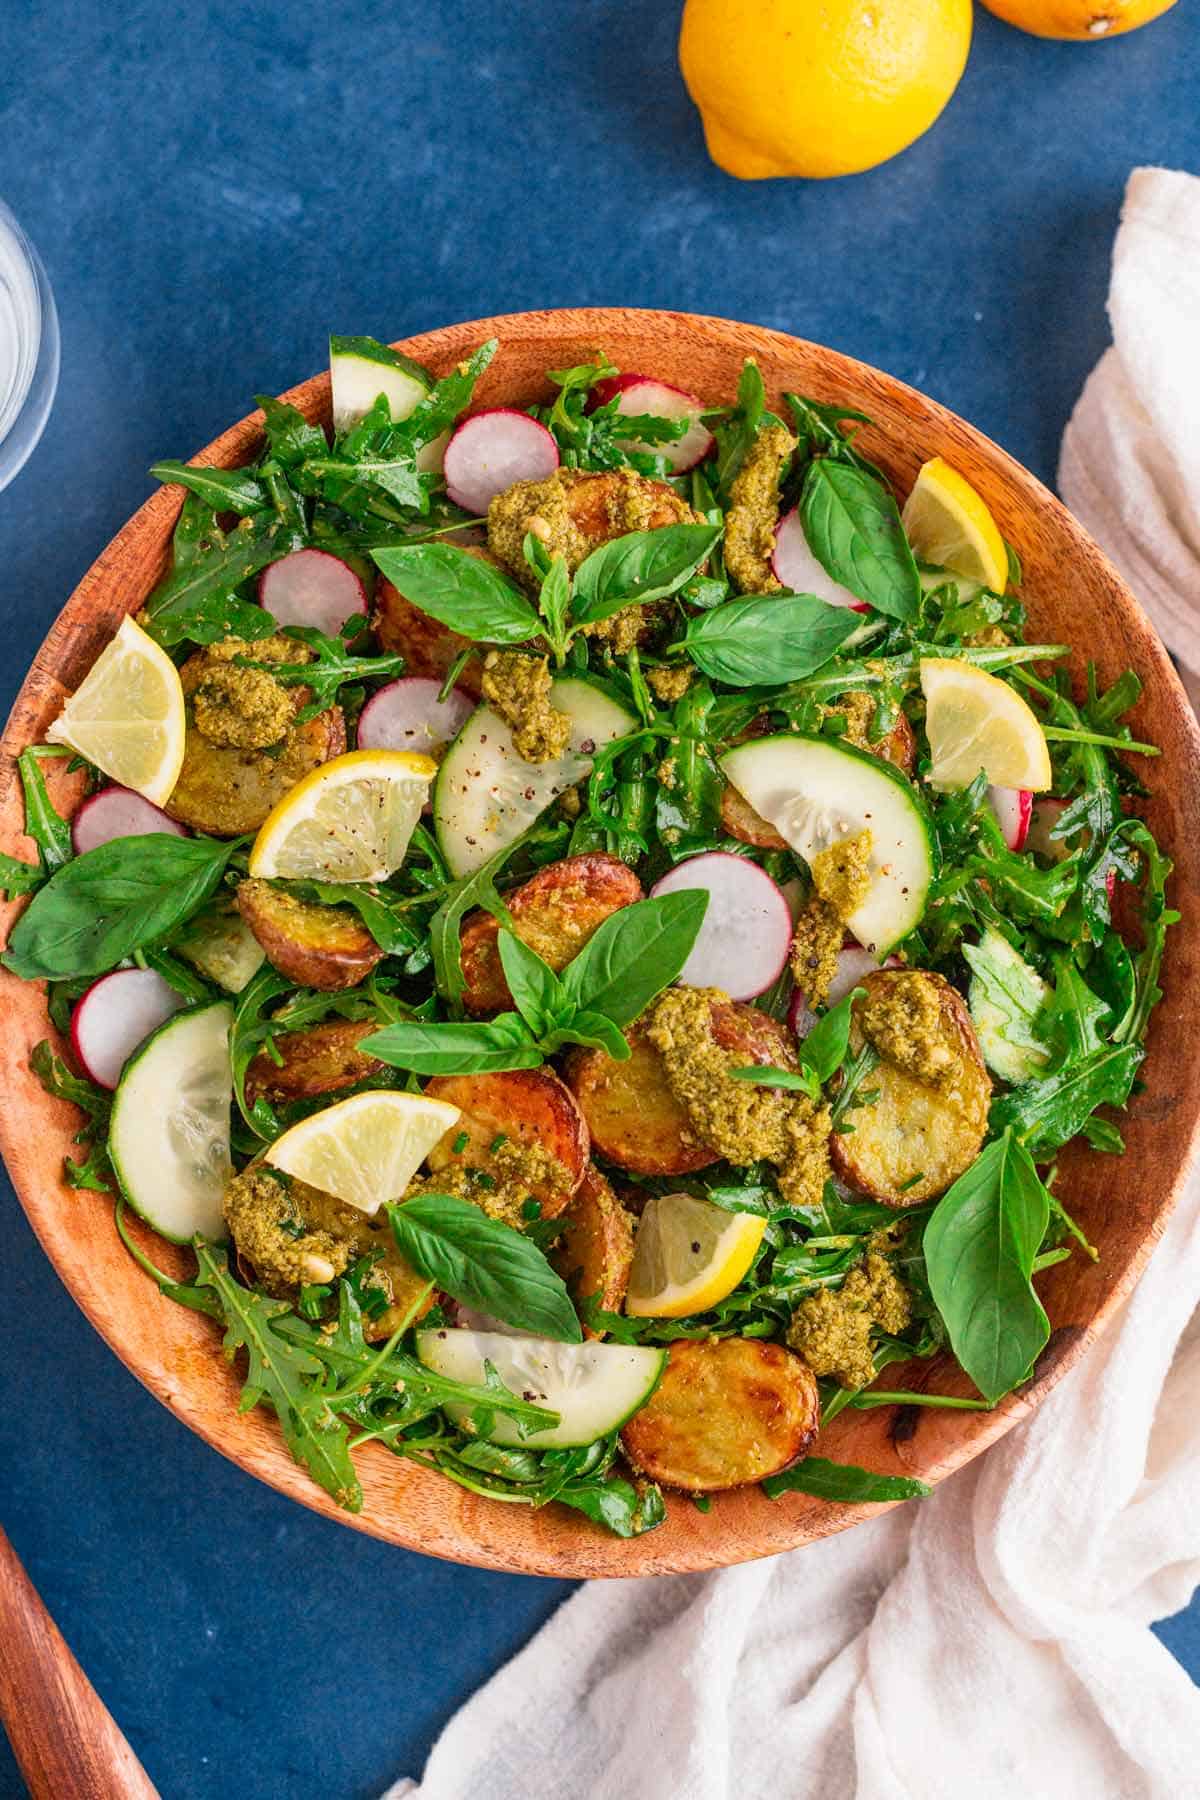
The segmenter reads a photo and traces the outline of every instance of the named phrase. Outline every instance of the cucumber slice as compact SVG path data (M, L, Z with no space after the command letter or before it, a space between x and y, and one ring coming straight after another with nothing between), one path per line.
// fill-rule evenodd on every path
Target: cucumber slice
M929 815L913 783L886 762L845 742L789 734L755 740L732 749L719 760L729 781L805 861L839 841L869 828L873 836L870 866L873 884L865 902L845 923L862 947L881 957L913 929L923 914L934 867L933 835Z
M969 1008L984 1059L993 1072L1009 1083L1018 1084L1038 1076L1049 1060L1050 1050L1037 1025L1038 1016L1051 991L1047 983L996 930L988 928L977 945L963 945L962 954L973 971L968 996Z
M232 1077L228 1040L234 1010L222 1002L179 1013L156 1031L126 1065L115 1094L109 1128L108 1149L121 1189L131 1206L164 1237L184 1244L196 1234L219 1240L225 1235L222 1207L223 1190L232 1172L230 1153L230 1116Z
M179 954L209 979L231 994L240 993L265 960L265 953L234 905L226 902L219 902L198 915L188 924L185 935L175 946Z
M433 813L439 846L455 878L472 873L524 832L551 801L591 772L594 749L636 729L636 718L592 683L569 676L553 682L550 693L551 704L570 715L572 728L567 751L562 758L544 763L529 763L516 752L509 726L491 709L482 705L468 719L441 763L433 794Z
M407 418L432 387L434 378L421 365L368 337L330 337L330 365L334 432L340 434L358 421L370 408L381 393L386 395L394 422Z
M417 1332L416 1344L421 1362L445 1378L485 1386L487 1364L491 1364L509 1391L561 1415L558 1426L522 1438L515 1421L496 1414L489 1438L496 1443L539 1449L584 1446L619 1429L649 1398L658 1383L666 1360L666 1350L591 1341L572 1345L544 1339L458 1329ZM470 1414L469 1406L447 1406L446 1411L460 1420Z

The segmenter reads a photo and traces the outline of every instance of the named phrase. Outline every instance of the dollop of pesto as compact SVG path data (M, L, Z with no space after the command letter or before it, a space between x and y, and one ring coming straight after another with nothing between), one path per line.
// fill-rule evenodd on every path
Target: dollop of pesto
M844 942L846 921L866 899L871 883L869 864L873 838L869 828L816 854L810 866L814 890L797 917L790 954L792 974L810 1009L824 1003L837 968L837 958Z
M858 1011L857 1021L864 1036L885 1059L923 1083L936 1088L946 1086L955 1075L959 1060L947 1040L938 985L923 971L901 971L871 993Z
M869 1385L875 1378L871 1334L876 1328L894 1336L907 1326L912 1316L911 1295L880 1248L873 1248L850 1273L838 1289L823 1288L804 1299L794 1313L787 1334L787 1344L802 1355L815 1375L834 1378L842 1387L855 1389Z
M772 570L782 477L786 464L797 448L797 440L780 424L761 430L731 486L724 547L726 569L743 594L778 592L782 585Z
M516 652L492 650L485 658L482 680L482 695L512 728L514 746L525 761L539 763L556 760L565 752L570 735L571 723L569 716L552 705L549 697L552 683L547 656L528 656Z

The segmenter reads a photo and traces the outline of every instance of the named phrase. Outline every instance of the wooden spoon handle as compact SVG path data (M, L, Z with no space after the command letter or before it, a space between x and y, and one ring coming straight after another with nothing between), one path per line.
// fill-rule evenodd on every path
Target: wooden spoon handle
M158 1800L157 1790L71 1652L36 1591L5 1534L0 1529L0 1716L34 1800Z

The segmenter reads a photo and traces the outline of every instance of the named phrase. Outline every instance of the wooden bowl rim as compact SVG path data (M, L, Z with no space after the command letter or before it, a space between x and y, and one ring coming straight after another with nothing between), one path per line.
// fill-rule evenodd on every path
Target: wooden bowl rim
M231 1402L226 1412L207 1411L163 1361L136 1356L122 1338L122 1319L105 1304L105 1291L71 1270L70 1208L81 1198L63 1185L49 1193L25 1179L22 1151L32 1113L43 1114L65 1149L66 1109L48 1099L29 1108L17 1104L8 1085L0 1093L0 1145L19 1199L47 1255L90 1322L131 1372L184 1423L231 1461L312 1510L385 1541L447 1559L499 1570L571 1578L621 1577L698 1571L771 1555L846 1529L887 1509L877 1504L840 1506L794 1496L758 1507L754 1529L730 1543L719 1531L673 1530L671 1521L643 1538L621 1541L556 1507L536 1515L525 1508L481 1501L466 1530L451 1503L451 1484L371 1446L357 1455L362 1465L383 1467L405 1502L397 1514L343 1512L291 1461L273 1420L248 1436ZM1182 744L1180 779L1200 777L1200 730L1165 650L1122 577L1050 490L991 439L945 407L883 371L837 351L781 332L715 316L639 308L579 308L498 315L439 328L396 343L396 349L435 367L448 367L468 344L531 334L594 344L610 341L631 321L667 332L691 331L729 355L731 373L756 347L767 353L819 362L837 390L875 384L909 406L936 435L963 435L996 475L1049 515L1059 533L1099 571L1139 635L1141 651L1173 694ZM19 854L25 842L14 757L28 742L49 695L63 692L55 672L60 652L100 591L118 581L126 554L157 537L166 544L181 501L178 490L160 488L139 508L87 571L50 629L21 686L4 732L0 820L5 847ZM1086 1327L1069 1327L1067 1341L1049 1347L1033 1382L989 1413L955 1413L959 1436L934 1462L918 1466L921 1478L935 1485L991 1445L1034 1409L1110 1322L1145 1267L1183 1185L1200 1133L1200 1106L1193 1110L1184 1153L1152 1221ZM261 439L262 414L256 410L222 433L191 460L211 466L235 466ZM328 416L329 377L325 371L282 395L312 417ZM30 991L10 973L0 970L0 992ZM127 611L141 604L141 593L127 598ZM675 1496L673 1513L686 1506L686 1497ZM424 1486L434 1483L433 1513ZM553 1531L537 1529L558 1514ZM6 928L18 907L5 908Z

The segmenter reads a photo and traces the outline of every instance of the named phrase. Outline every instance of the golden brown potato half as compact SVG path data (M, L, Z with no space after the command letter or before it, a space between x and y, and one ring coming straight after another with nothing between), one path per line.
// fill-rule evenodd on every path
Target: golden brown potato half
M273 1104L305 1099L349 1088L384 1068L382 1062L357 1048L360 1040L378 1028L374 1022L335 1019L276 1037L275 1046L283 1061L278 1064L264 1049L256 1054L247 1068L244 1091L251 1106L260 1095Z
M541 870L505 897L517 936L558 972L574 957L608 916L643 897L642 885L630 869L617 858L598 852L565 858ZM499 921L481 910L468 916L462 931L462 966L467 985L463 1000L468 1009L477 1013L496 1012L514 1005L500 961L497 944Z
M911 774L915 763L916 743L912 727L904 713L900 712L892 729L882 740L869 746L873 752L907 774Z
M722 1340L682 1341L672 1344L658 1389L622 1431L623 1452L634 1470L662 1484L695 1493L717 1491L759 1481L786 1468L806 1452L817 1434L821 1406L816 1379L804 1360L776 1343L731 1338Z
M756 811L737 789L727 783L721 796L720 811L721 826L726 833L740 841L761 849L787 849L786 841L771 824Z
M586 1119L594 1149L608 1161L639 1174L674 1175L697 1171L718 1160L717 1153L695 1134L687 1114L669 1086L660 1055L636 1024L626 1034L631 1053L629 1060L618 1063L601 1050L573 1051L566 1066L566 1079ZM786 1027L746 1003L714 1002L711 1011L714 1036L723 1049L737 1053L739 1066L755 1064L795 1068L794 1042Z
M585 555L631 528L619 522L625 478L614 472L590 472L576 471L569 483L567 506L572 522L586 542ZM653 502L642 529L653 530L676 524L694 516L667 484L649 477L640 477L637 488Z
M383 952L352 909L309 903L296 898L260 879L242 880L237 891L237 907L273 966L298 984L326 992L350 988L364 979L382 958Z
M281 748L267 751L220 746L209 741L194 726L189 709L181 774L165 809L173 818L198 830L216 836L235 836L257 831L273 807L299 780L346 749L345 721L340 708L333 707L288 732ZM185 662L179 672L185 700L194 692L210 665L200 651ZM291 688L296 712L312 697L309 688Z
M443 681L459 655L469 647L468 640L423 612L409 601L388 581L381 579L377 587L374 627L380 645L386 650L403 654L406 675ZM477 701L481 693L482 656L473 656L464 665L456 679L456 685ZM486 557L484 551L468 546L461 546L474 554Z
M563 1235L550 1253L549 1261L580 1301L595 1296L602 1309L618 1312L624 1299L633 1255L633 1221L600 1171L590 1163L583 1180L562 1216L566 1222ZM584 1326L585 1338L603 1336Z
M556 1164L548 1178L529 1180L529 1195L540 1203L545 1219L561 1214L583 1178L588 1165L589 1143L586 1123L568 1088L547 1068L472 1075L433 1077L426 1083L425 1093L460 1108L460 1118L428 1156L428 1166L434 1174L459 1167L487 1170L496 1139L507 1140L520 1149L542 1152ZM465 1133L467 1141L455 1150Z
M986 1131L991 1085L966 1004L956 990L939 975L920 971L923 980L935 986L940 1007L939 1041L953 1055L953 1074L944 1085L932 1086L884 1059L862 1085L879 1096L868 1105L848 1108L844 1121L854 1127L853 1132L830 1134L831 1159L836 1173L857 1190L898 1208L915 1205L941 1194L978 1156ZM913 972L883 969L866 975L861 982L870 999ZM856 1019L867 1002L858 1001L852 1014L851 1049L857 1054L865 1040Z

